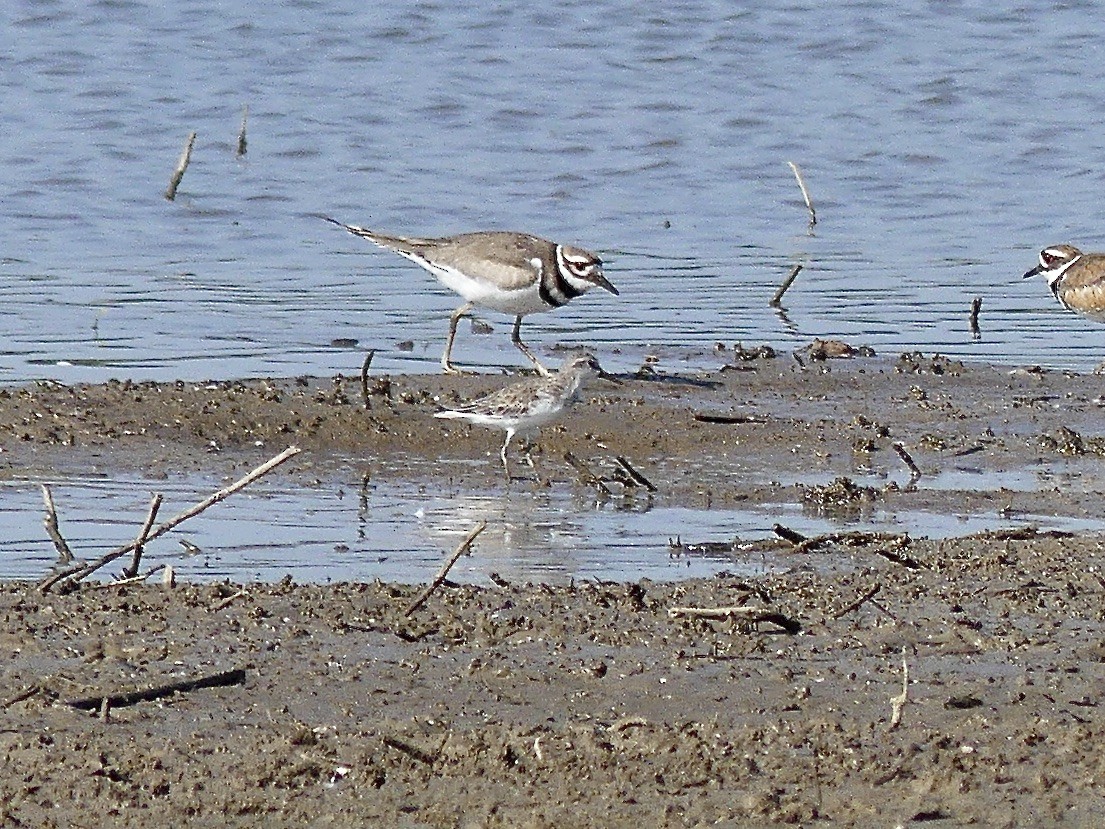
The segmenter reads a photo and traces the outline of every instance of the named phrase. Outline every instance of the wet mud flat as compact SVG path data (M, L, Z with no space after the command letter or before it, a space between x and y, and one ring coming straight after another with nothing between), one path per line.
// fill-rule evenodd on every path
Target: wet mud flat
M310 825L480 826L628 825L1099 825L1105 811L1102 706L1105 535L1021 529L942 540L859 533L781 538L742 545L741 556L777 555L787 566L747 575L663 584L628 579L623 583L441 585L411 611L423 584L82 584L66 594L19 582L1 586L0 823L13 826ZM893 509L1096 517L1100 512L1099 468L1104 446L1099 377L961 364L919 355L826 362L752 358L721 351L718 371L689 377L653 370L618 387L589 386L586 402L539 439L535 487L593 488L562 458L566 450L609 479L610 497L642 497L608 471L619 454L655 483L657 502L698 506L739 502L788 503L849 514L874 502ZM376 476L443 476L476 486L501 485L497 434L434 421L435 407L503 384L503 377L372 377L367 402L356 378L63 387L51 383L0 390L0 476L34 478L138 468L153 476L198 468L236 475L293 443L305 450L278 473L308 481L355 460ZM205 677L224 681L136 701L127 695ZM1014 472L1037 483L1019 490L993 484ZM953 469L953 486L925 486Z

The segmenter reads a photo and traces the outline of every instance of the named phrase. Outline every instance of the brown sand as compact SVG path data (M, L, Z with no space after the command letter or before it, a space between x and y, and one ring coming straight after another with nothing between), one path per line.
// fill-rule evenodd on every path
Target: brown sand
M421 587L389 584L96 586L58 596L18 582L0 586L2 633L0 826L623 826L771 825L1097 826L1105 819L1105 729L1102 719L1105 536L1018 532L943 540L842 537L813 547L763 541L746 554L772 553L788 565L782 572L676 583L442 586L410 617L403 612ZM658 502L703 507L742 501L792 503L846 514L878 500L886 509L1100 517L1100 454L1105 454L1098 377L970 366L919 356L796 364L789 358L744 360L726 350L729 369L701 377L652 376L590 387L588 401L540 438L536 487L585 487L561 458L566 449L608 474L612 455L624 455L659 486ZM498 435L432 419L435 405L503 384L502 378L417 377L381 381L366 411L357 381L301 380L60 387L51 383L0 391L0 476L30 476L140 469L149 474L201 468L236 474L293 443L306 450L277 474L310 479L357 457L381 476L421 477L470 457L488 461L463 467L476 487L498 482ZM244 683L86 713L65 703L244 668ZM926 487L941 471L971 467L975 489ZM1003 490L992 482L1015 472L1042 481L1034 491ZM726 619L672 616L676 607L742 609ZM924 473L914 488L893 443L901 441ZM884 473L884 486L857 487L851 477ZM894 728L892 699L902 694L904 662L909 685Z

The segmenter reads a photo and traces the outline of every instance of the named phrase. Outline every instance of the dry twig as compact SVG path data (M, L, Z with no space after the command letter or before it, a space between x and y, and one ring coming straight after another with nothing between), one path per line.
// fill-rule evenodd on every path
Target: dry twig
M442 566L431 582L407 608L404 614L407 617L411 616L445 580L449 571L459 558L467 552L476 538L487 526L487 521L481 521L468 534L449 558Z
M92 573L121 557L134 552L136 547L153 540L170 531L182 523L247 486L301 451L298 447L292 446L250 472L234 483L222 489L149 532L139 541L133 541L104 555L99 559L87 565L81 565L52 575L38 585L40 591L44 593L49 591L57 582L63 582L63 589L69 589Z
M799 169L794 162L788 161L787 163L792 170L802 193L804 200L810 214L810 228L817 224L817 220L816 213L809 193Z
M194 131L190 133L171 179L170 183L165 193L165 198L171 201L175 200L176 193L190 160L191 154L198 133Z

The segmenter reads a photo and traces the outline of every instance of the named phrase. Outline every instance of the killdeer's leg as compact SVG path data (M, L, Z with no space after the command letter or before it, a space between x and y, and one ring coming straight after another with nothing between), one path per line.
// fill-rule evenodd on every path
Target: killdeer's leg
M450 326L446 344L441 363L445 373L454 374L464 373L453 366L450 360L451 352L459 321L463 317L470 313L474 306L471 302L466 302L454 311L450 318Z
M533 364L540 375L545 376L549 376L549 371L542 365L538 359L524 343L520 339L520 325L522 321L522 316L518 315L513 326L512 337L512 341Z

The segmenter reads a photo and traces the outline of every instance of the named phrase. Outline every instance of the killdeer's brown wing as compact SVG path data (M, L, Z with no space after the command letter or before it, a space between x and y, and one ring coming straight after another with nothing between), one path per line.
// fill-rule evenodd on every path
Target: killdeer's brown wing
M470 278L492 284L504 291L524 290L533 286L542 270L555 269L555 244L531 235L502 231L489 231L464 234L425 241L429 244L420 253L426 258L436 264L455 269Z

